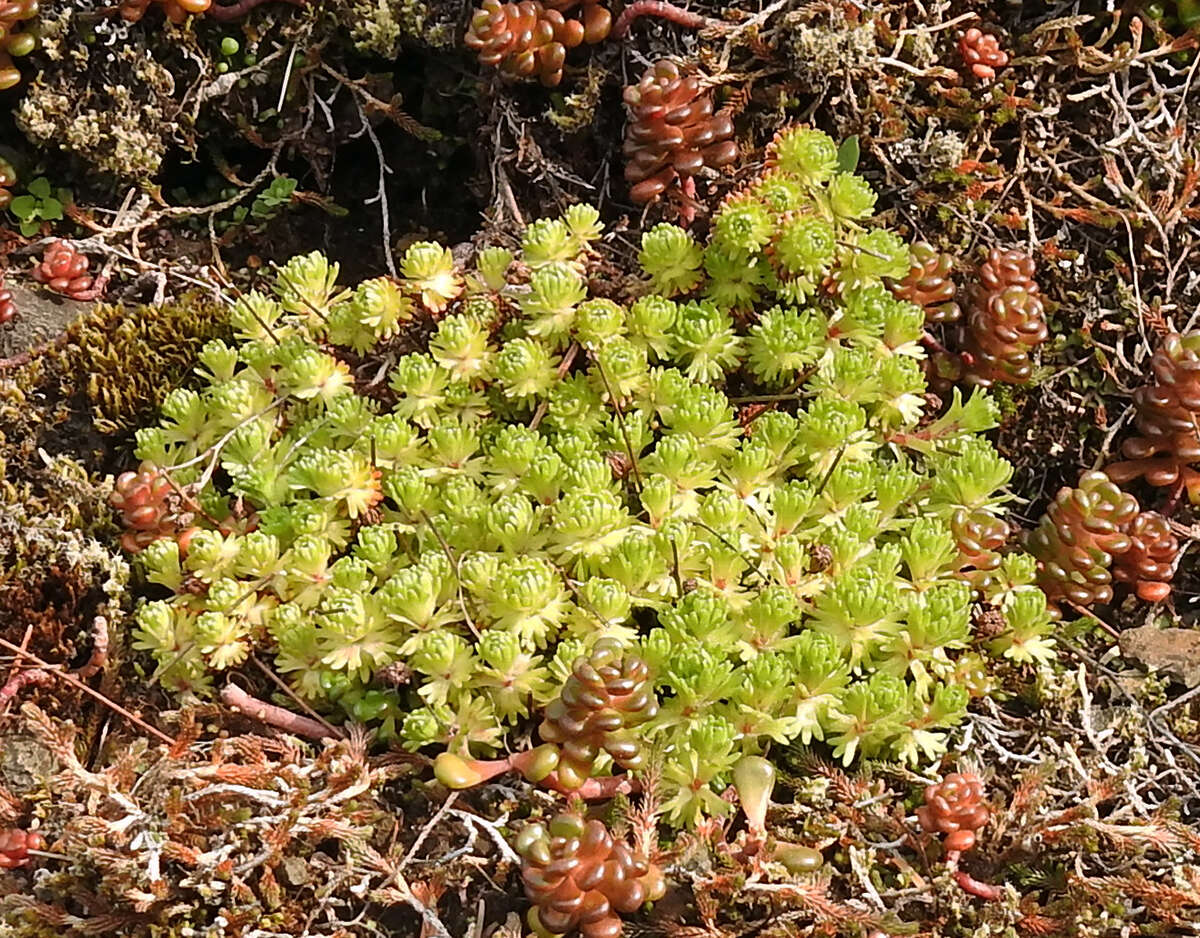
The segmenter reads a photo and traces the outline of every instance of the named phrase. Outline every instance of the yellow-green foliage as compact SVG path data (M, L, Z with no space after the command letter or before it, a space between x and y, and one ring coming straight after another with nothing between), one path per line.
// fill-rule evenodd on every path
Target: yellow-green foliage
M661 705L638 733L663 747L662 786L669 818L682 823L729 807L719 794L737 757L794 740L827 740L837 756L929 761L946 748L946 730L962 720L979 654L970 650L972 605L982 597L1003 610L1000 631L981 651L1027 663L1052 657L1049 618L1028 555L995 556L990 579L973 581L952 525L961 512L1000 516L1012 468L982 436L997 414L982 391L929 422L921 362L923 311L890 295L881 282L907 270L908 245L867 221L876 197L862 178L838 170L835 143L816 131L791 131L773 144L770 170L717 214L707 246L669 224L645 233L640 256L644 294L626 303L588 296L599 214L584 205L526 228L519 265L505 249L483 251L467 271L440 245L414 244L403 258L403 277L340 288L337 267L318 254L293 259L280 273L273 296L250 294L231 310L237 343L211 342L200 355L206 386L169 395L160 425L138 431L138 456L168 470L220 519L238 497L259 514L255 532L199 531L183 552L172 538L155 542L141 554L148 577L174 594L140 609L138 643L156 657L163 686L202 697L252 653L269 654L300 696L399 735L411 749L440 744L464 755L511 746L510 733L557 696L570 669L603 638L626 646L647 661ZM440 317L427 351L400 355L391 343L409 318ZM764 396L777 410L739 415L739 395ZM388 686L383 675L398 664L412 675L403 691ZM394 392L387 406L358 391L368 382ZM356 377L338 345L369 357Z

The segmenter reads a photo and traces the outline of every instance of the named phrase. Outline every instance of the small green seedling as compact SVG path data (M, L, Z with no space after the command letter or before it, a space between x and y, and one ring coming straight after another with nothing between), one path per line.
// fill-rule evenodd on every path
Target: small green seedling
M293 194L297 186L297 181L293 178L286 176L279 176L272 180L269 186L257 195L252 205L251 214L254 218L265 220L272 218L282 209L287 207L292 201Z
M71 191L64 188L52 189L50 182L44 177L38 177L29 183L26 194L13 199L9 208L19 221L19 229L22 235L29 237L38 232L42 221L57 221L63 218L64 206L71 203L73 198Z

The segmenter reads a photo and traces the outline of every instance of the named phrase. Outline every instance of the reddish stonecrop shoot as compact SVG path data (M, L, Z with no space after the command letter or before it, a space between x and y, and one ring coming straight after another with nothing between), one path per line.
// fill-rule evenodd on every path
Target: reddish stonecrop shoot
M1000 47L998 37L974 27L967 30L959 40L959 50L964 62L968 66L975 77L981 80L993 80L996 76L996 70L1007 65L1010 57Z
M0 326L12 322L15 318L18 312L13 294L11 290L5 286L2 278L0 278Z
M990 821L990 810L985 800L982 780L975 772L951 773L939 783L927 786L925 790L925 804L917 809L917 818L924 832L944 835L947 864L955 867L962 853L972 849L977 841L977 832ZM976 880L964 871L954 869L953 874L957 883L968 893L987 900L997 899L1003 894L998 887Z
M33 270L32 275L35 280L46 285L50 290L78 301L88 301L96 299L103 294L107 278L104 274L94 278L88 273L89 259L68 242L60 239L52 242L45 248L41 262Z
M109 504L120 512L122 521L127 530L121 537L122 548L132 553L137 553L156 540L168 537L180 537L182 550L186 550L186 543L190 538L181 536L195 530L189 527L185 530L178 522L173 503L182 501L176 497L169 480L152 464L143 462L136 472L130 471L119 476L109 497Z
M715 111L711 93L702 86L698 76L683 73L675 63L663 59L649 67L638 84L626 87L623 95L628 114L623 153L626 160L625 177L630 186L630 197L636 204L645 204L657 198L675 184L685 198L694 194L693 177L705 168L718 169L734 162L739 154L729 113ZM693 214L685 201L685 221Z
M29 832L18 829L0 829L0 869L11 869L26 866L30 861L30 851L42 850L44 844L44 838L37 832Z

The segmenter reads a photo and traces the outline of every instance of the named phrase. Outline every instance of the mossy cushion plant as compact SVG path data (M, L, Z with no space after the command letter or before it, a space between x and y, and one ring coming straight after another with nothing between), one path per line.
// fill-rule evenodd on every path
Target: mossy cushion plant
M942 415L926 414L921 308L892 297L881 281L908 272L908 246L892 233L866 225L875 197L861 177L837 172L834 141L812 130L789 130L772 145L768 170L715 215L709 245L668 224L647 232L630 302L588 297L588 271L601 227L586 205L528 227L519 260L503 249L484 249L467 272L439 245L409 247L401 278L341 288L336 267L317 254L296 258L279 272L274 295L250 294L232 306L235 344L212 341L201 354L202 389L171 392L161 425L139 432L137 456L161 468L201 509L185 549L165 536L138 555L147 578L173 594L140 607L137 646L155 655L158 680L178 693L203 697L252 654L271 664L311 706L373 724L411 749L448 750L467 760L513 746L577 675L551 719L557 737L594 684L618 700L646 664L656 703L639 697L636 739L656 746L669 819L681 824L730 807L719 795L737 758L792 741L822 740L846 763L859 756L921 763L944 751L946 730L962 720L985 653L1027 663L1052 656L1049 620L1030 557L1011 551L988 576L971 578L970 548L955 541L952 518L1000 516L1011 468L981 435L997 418L985 391L954 397ZM1007 624L974 645L969 620L977 600L997 606ZM406 322L431 315L438 321L426 349L406 352ZM591 775L622 771L599 745ZM252 517L241 531L212 520ZM739 397L770 398L739 412ZM640 766L621 744L622 765Z

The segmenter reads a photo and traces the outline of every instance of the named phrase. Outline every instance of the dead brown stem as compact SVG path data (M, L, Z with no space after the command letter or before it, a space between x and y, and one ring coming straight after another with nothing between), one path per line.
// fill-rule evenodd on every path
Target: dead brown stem
M228 707L237 710L258 721L290 733L318 741L329 738L331 734L322 724L251 696L236 684L227 684L221 691L220 698Z
M104 695L94 690L75 676L57 669L39 657L23 650L13 643L0 638L0 646L30 661L99 701L120 715L168 745L173 745L175 741L169 736Z

